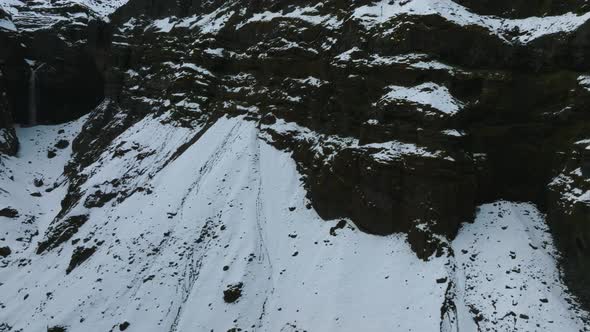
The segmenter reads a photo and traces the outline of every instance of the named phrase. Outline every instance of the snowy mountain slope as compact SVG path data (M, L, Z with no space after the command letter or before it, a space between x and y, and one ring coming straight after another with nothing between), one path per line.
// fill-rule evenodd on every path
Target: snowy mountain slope
M59 210L59 204L65 193L67 178L63 176L64 166L71 156L71 145L58 150L55 146L59 141L69 142L79 133L83 119L77 122L57 127L43 126L17 129L20 142L19 155L15 158L1 159L2 168L0 171L3 193L2 201L3 205L10 206L19 211L19 217L22 223L12 221L7 219L4 243L16 252L27 249L33 245L32 238L37 235L43 233ZM52 151L56 156L48 159L48 151ZM38 163L41 159L44 163Z
M475 222L464 226L453 243L457 266L460 267L455 279L464 301L463 310L467 309L478 318L476 323L480 330L554 331L588 329L587 325L573 317L584 313L573 307L567 290L560 281L560 273L556 264L559 258L543 216L532 204L501 202L480 206Z
M70 0L71 2L80 4L88 7L92 9L96 13L100 16L104 18L111 14L117 9L125 4L129 0L112 0L108 1L100 0Z
M0 33L0 93L0 152L0 216L0 331L211 331L385 331L588 331L588 315L578 304L590 306L590 252L589 201L590 155L588 145L590 91L586 83L590 67L588 8L579 4L585 0L545 1L524 9L520 0L512 8L501 0L476 4L470 0L316 1L129 0L106 19L98 1L13 1L0 19L17 25ZM13 123L56 123L77 119L64 125L13 128Z
M559 280L553 248L540 215L532 205L502 202L482 207L474 224L465 226L446 254L423 261L417 258L402 235L379 237L361 233L350 222L324 221L310 207L296 166L289 154L275 149L262 139L256 123L240 117L220 118L180 155L165 163L173 150L190 139L188 130L164 124L165 116L141 120L112 142L112 147L137 146L121 156L105 158L117 149L112 149L88 168L86 187L108 191L110 182L138 170L148 177L134 176L147 191L137 192L121 201L113 198L102 206L84 207L84 198L68 215L88 215L88 220L66 241L46 253L35 255L35 244L47 236L48 225L66 188L58 171L68 161L68 148L46 163L46 151L60 138L71 140L86 119L61 126L18 129L23 148L17 158L3 159L8 173L2 174L2 199L20 211L17 219L2 218L2 232L14 253L2 260L0 302L3 308L0 317L4 331L45 331L47 327L64 326L68 331L117 330L127 322L127 331L249 330L258 331L383 331L439 331L449 324L462 331L473 331L476 323L480 329L506 330L514 326L527 331L543 330L583 331L583 312L573 313L566 301L572 301ZM225 287L241 284L241 296L232 304L223 300ZM37 206L26 205L24 196L37 189L43 193ZM456 306L453 323L441 313L445 299ZM138 157L150 147L159 150L145 165ZM505 270L522 267L522 274L505 275ZM44 186L35 189L33 178L44 178ZM50 193L42 191L57 182L57 188ZM162 139L154 142L153 134ZM19 236L30 240L17 241Z

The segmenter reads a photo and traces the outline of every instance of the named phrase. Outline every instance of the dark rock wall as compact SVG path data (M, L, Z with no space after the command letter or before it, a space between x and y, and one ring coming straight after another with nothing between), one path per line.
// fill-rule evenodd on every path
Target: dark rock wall
M39 123L61 123L75 119L91 111L104 97L104 83L110 39L109 25L99 20L87 8L76 6L69 8L61 8L63 15L85 14L89 17L79 22L66 21L57 23L50 28L34 26L25 26L22 31L0 31L0 42L3 46L0 52L0 60L7 88L7 97L11 106L14 120L18 123L28 124L30 119L28 112L31 91L29 87L31 68L39 68L36 72L36 94L38 114L37 119ZM31 11L42 16L43 12L35 12L35 6L20 8L24 12Z
M46 65L37 72L39 107L38 121L42 123L60 123L75 119L87 113L101 101L104 95L105 46L109 44L104 39L101 24L93 23L88 26L85 31L79 31L71 37L78 42L73 46L61 38L60 34L53 31L42 31L33 34L26 41L26 57ZM16 118L23 123L26 114L18 113Z
M13 125L12 112L8 98L2 72L0 69L0 154L12 155L16 155L18 148L18 141Z

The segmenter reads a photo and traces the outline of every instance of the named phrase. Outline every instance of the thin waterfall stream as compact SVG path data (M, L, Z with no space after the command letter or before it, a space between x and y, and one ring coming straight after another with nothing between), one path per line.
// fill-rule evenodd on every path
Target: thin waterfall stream
M28 112L29 116L28 123L31 127L37 124L37 116L38 112L37 108L38 104L37 97L38 94L37 89L37 82L36 84L37 76L37 71L42 68L46 64L42 64L35 68L33 66L29 67L31 72L29 80L29 108Z

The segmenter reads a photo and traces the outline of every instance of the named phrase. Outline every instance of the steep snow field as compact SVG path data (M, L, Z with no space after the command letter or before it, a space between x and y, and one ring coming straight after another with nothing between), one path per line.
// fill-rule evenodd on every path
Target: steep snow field
M18 219L0 218L0 246L9 246L13 253L0 262L0 331L46 331L48 327L65 326L70 331L180 331L226 331L233 327L248 331L471 331L481 330L506 331L587 331L580 318L585 314L572 310L571 299L560 281L555 252L542 217L532 205L502 202L482 206L474 223L465 225L445 255L424 261L417 258L402 235L379 237L361 233L349 222L323 221L310 206L300 176L290 154L273 148L262 139L257 124L240 117L221 117L199 137L191 130L165 124L166 113L159 118L147 117L118 137L96 163L84 169L89 178L84 186L84 196L95 190L114 194L113 180L120 179L123 187L145 189L88 208L79 203L68 215L88 214L89 218L67 242L40 255L35 253L66 191L67 179L61 174L72 150L56 150L57 156L48 160L47 153L59 139L72 140L82 127L86 117L65 125L17 129L22 145L19 157L2 159L0 174L0 201L19 210ZM88 258L68 270L75 248L93 249ZM241 296L233 303L224 302L224 289L241 284ZM190 140L194 142L180 155L173 153ZM39 189L33 179L44 179ZM42 197L29 196L38 190Z
M560 280L560 274L556 264L558 255L543 216L532 204L504 202L482 205L474 223L465 225L453 243L457 267L456 282L466 308L482 319L478 323L481 330L508 331L587 331L588 327L574 317L585 314L572 307L572 301Z

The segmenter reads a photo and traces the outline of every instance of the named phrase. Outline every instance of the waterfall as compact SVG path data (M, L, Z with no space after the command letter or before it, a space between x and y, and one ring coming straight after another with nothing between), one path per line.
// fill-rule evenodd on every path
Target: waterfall
M31 74L29 80L29 108L28 112L29 116L28 120L30 126L33 126L37 124L37 102L38 104L37 97L38 95L36 79L37 71L45 65L42 64L36 68L33 66L30 67Z
M36 71L32 66L29 81L29 111L28 124L32 126L36 124L37 118L37 113L36 78Z

